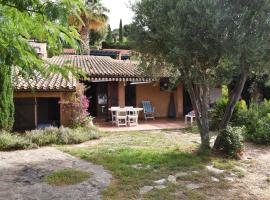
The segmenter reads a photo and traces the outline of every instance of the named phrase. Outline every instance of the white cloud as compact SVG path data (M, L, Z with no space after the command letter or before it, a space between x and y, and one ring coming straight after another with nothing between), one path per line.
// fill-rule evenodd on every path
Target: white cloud
M121 20L122 18L123 24L128 24L132 22L133 14L133 13L130 8L131 4L135 2L137 0L102 0L104 6L108 8L110 10L109 17L109 22L113 30L114 29L119 27L120 18Z

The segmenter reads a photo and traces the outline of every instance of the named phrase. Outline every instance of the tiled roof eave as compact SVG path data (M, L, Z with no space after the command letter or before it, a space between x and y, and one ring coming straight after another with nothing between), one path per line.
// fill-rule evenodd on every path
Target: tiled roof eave
M22 88L18 89L19 88L14 88L14 92L34 92L32 93L37 92L76 92L76 88L75 87L73 88L68 88L70 89L65 88L55 89L33 89L25 88L27 89Z

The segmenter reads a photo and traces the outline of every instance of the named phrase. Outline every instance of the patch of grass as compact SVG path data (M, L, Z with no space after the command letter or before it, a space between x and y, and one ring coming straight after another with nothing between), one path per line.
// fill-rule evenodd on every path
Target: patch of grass
M141 198L151 200L165 200L176 199L176 191L185 191L186 199L204 199L205 195L203 190L193 191L185 189L185 184L190 182L195 183L205 184L213 190L217 188L221 190L228 187L224 182L216 183L212 181L204 166L212 164L212 161L219 163L230 161L217 158L212 158L207 155L197 155L198 144L194 144L193 140L197 140L198 136L191 134L184 134L180 131L162 131L154 131L110 133L100 141L86 148L66 147L61 147L62 150L73 155L83 159L103 166L111 172L113 176L113 180L109 187L103 193L103 199L108 200L117 200L136 199ZM167 181L165 184L166 188L161 190L155 189L144 195L139 195L139 189L144 186L154 186L153 180L167 179L169 175L174 175L179 172L188 172L187 176L182 177L178 180L178 184L172 184ZM233 167L233 162L227 165ZM195 169L199 173L192 173ZM140 165L140 169L135 167Z
M72 169L63 169L54 172L51 174L45 177L44 178L44 182L45 182L50 185L55 186L73 185L79 183L80 183L90 178L90 173L78 170Z
M190 125L182 130L185 132L194 133L194 134L198 134L199 132L198 126L192 125Z
M217 158L213 158L212 161L213 166L220 169L227 170L233 170L235 166L237 163L237 161L236 160L223 158L215 157Z

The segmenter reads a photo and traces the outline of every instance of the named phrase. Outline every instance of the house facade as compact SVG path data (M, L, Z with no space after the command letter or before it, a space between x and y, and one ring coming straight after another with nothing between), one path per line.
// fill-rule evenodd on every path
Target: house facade
M142 107L141 101L150 101L155 110L155 117L160 118L181 118L192 109L191 103L189 97L182 84L180 84L172 89L168 90L168 77L163 77L159 80L144 76L140 72L137 65L129 61L118 60L105 56L75 55L71 54L57 56L50 58L46 58L47 61L60 67L69 66L85 74L80 78L76 78L70 72L67 78L58 73L52 73L46 77L37 72L34 77L29 78L25 78L20 75L15 73L13 78L15 111L15 119L14 130L26 130L51 126L69 126L72 121L72 110L60 102L70 102L74 101L77 85L83 83L86 87L85 95L90 99L89 114L97 119L108 121L110 116L109 108L113 106L118 106L122 107L127 106ZM211 95L212 100L209 102L215 101L220 95L220 89L215 89Z
M14 82L15 121L14 130L25 130L45 127L51 125L58 125L68 126L71 122L71 111L66 110L65 106L59 102L71 101L76 91L76 85L80 82L87 86L86 95L90 101L89 113L93 116L100 119L109 120L110 114L108 109L113 106L118 106L122 107L127 106L141 107L141 102L145 100L149 100L155 108L156 117L169 117L169 108L172 101L173 103L174 117L181 118L183 115L183 85L178 85L174 90L167 90L162 87L165 83L161 81L141 76L136 65L128 61L115 60L109 57L82 55L62 55L47 59L50 63L59 65L60 67L68 65L76 68L84 72L86 76L78 80L71 73L68 78L64 77L60 74L55 73L45 77L37 73L35 77L27 80L19 75L14 75Z

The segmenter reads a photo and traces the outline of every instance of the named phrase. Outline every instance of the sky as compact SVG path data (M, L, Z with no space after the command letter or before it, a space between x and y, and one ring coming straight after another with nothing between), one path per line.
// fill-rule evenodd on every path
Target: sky
M133 13L129 7L130 6L130 2L133 3L137 0L102 0L104 6L107 7L110 11L109 15L108 13L109 18L109 22L111 26L112 29L119 28L119 23L121 18L123 22L123 25L128 24L132 22L133 14Z

